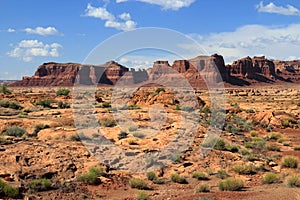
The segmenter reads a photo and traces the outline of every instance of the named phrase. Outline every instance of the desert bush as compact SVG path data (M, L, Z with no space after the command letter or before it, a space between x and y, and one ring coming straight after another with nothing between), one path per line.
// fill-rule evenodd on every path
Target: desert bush
M103 102L101 107L104 108L110 108L111 107L111 103L109 102Z
M262 150L266 148L266 143L263 138L258 137L254 137L251 142L245 142L244 144L246 148L250 148L255 149Z
M153 181L153 180L157 179L157 177L155 173L156 172L147 172L147 174L146 175L148 180Z
M291 123L292 124L296 124L298 122L292 118L284 118L286 119L282 119L281 122L282 126L285 127L289 127Z
M12 144L12 141L9 140L5 138L0 137L0 145L3 145Z
M237 126L230 124L226 124L225 129L227 131L234 134L237 134L240 130Z
M97 185L101 183L101 180L97 177L104 175L105 173L104 174L104 169L101 167L91 167L89 170L89 172L80 176L78 180L87 184L92 185Z
M101 125L105 127L112 127L116 126L116 123L113 119L107 118L101 121Z
M280 149L280 146L273 144L268 145L266 146L267 150L272 151L280 151L281 147Z
M292 156L286 156L288 157L284 157L281 163L281 166L287 168L297 168L298 164L298 162L297 158L296 158Z
M4 133L5 135L17 137L22 137L26 132L27 131L23 128L16 126L12 126L8 128Z
M269 135L265 137L265 140L273 141L277 141L282 138L282 134L280 133L273 133L269 134Z
M237 173L239 174L246 175L252 175L257 173L257 168L253 165L236 165L232 167L232 170Z
M51 108L51 101L49 100L41 100L35 104L42 106L44 108Z
M69 137L71 138L68 138L72 141L76 141L87 140L91 140L91 138L86 135L82 132L78 133L80 134L76 134Z
M240 149L239 151L242 155L246 156L244 155L249 155L250 153L248 150L244 149Z
M237 191L243 188L244 186L244 182L240 179L233 178L229 178L223 181L220 181L218 184L219 189L222 191Z
M239 146L236 145L226 144L226 150L231 152L234 153L238 152L239 150Z
M300 146L297 146L295 147L294 148L295 151L300 151Z
M210 189L208 185L206 184L202 184L198 186L197 186L195 190L196 193L199 193L210 192Z
M50 180L46 179L35 179L37 180L32 180L28 183L28 187L31 189L38 191L46 191L51 189L51 184Z
M264 184L270 184L277 183L281 180L280 179L279 175L278 175L274 173L270 172L266 174L262 177L261 182Z
M37 124L35 127L35 128L32 134L33 137L36 137L37 135L41 130L49 128L49 125L41 124Z
M199 180L209 180L209 179L205 173L201 172L194 172L192 175L193 178L195 178Z
M258 137L258 132L256 131L251 131L250 134L252 137Z
M137 200L148 200L149 198L148 194L144 192L140 191L139 191L137 195Z
M159 94L161 92L165 92L165 89L163 88L157 88L155 92L157 94Z
M133 136L137 138L141 138L141 139L146 137L146 135L142 133L136 132L132 134Z
M287 185L290 187L300 187L300 174L293 174L288 177L287 178Z
M226 171L227 170L218 170L216 174L216 177L222 179L224 179L230 176L228 174Z
M137 105L131 105L127 108L129 108L129 110L137 110L141 108Z
M127 138L128 134L127 132L123 131L122 131L118 134L118 138L119 140Z
M2 84L0 88L0 93L7 94L11 94L11 91L7 88L7 84Z
M71 107L70 106L68 102L64 102L60 101L58 103L58 108L62 109L66 109Z
M182 176L176 173L172 174L171 175L171 181L174 181L172 182L183 184L187 182L185 178Z
M207 170L206 168L206 173L211 176L212 175L214 175L214 171L210 168L208 168Z
M0 100L0 107L9 108L13 109L18 110L22 109L22 106L21 106L16 102L5 100Z
M137 131L138 129L138 127L136 126L133 126L129 127L128 131L131 132Z
M142 190L148 189L148 185L147 184L144 180L137 178L132 178L129 180L129 184L131 188L134 188Z
M207 138L202 144L202 147L211 148L213 148L219 150L225 150L226 148L225 144L226 146L226 144L223 139L222 139L218 137L211 137Z
M0 179L0 195L1 197L16 198L19 196L19 192L18 188L16 188L3 181L4 180Z
M57 90L56 93L57 96L68 96L70 92L70 90L63 88L61 88Z

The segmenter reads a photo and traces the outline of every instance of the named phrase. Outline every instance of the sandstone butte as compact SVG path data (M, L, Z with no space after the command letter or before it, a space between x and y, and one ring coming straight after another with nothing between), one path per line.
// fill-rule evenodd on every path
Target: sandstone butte
M9 85L14 87L55 86L72 86L75 84L89 85L96 84L105 86L117 84L121 79L121 83L127 85L154 81L161 78L173 80L182 76L194 87L199 87L203 86L208 82L218 83L224 81L228 86L235 85L243 86L244 85L287 83L298 83L300 80L300 60L289 61L269 60L265 56L257 57L246 57L233 62L231 65L225 65L224 58L220 55L215 54L210 56L201 56L188 60L177 60L171 65L166 61L155 61L153 67L146 70L137 70L123 66L114 61L111 61L101 65L85 65L73 63L58 63L52 62L43 64L38 67L34 75L30 77L26 76L20 81L15 82ZM220 73L216 73L216 67Z

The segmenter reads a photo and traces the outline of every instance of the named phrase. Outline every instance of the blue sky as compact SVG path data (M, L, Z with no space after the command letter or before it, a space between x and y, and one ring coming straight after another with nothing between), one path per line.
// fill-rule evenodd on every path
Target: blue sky
M165 1L159 0L83 0L77 1L65 0L61 1L53 0L0 0L0 36L1 40L0 51L0 79L19 79L25 75L33 75L37 66L45 62L82 62L93 48L113 35L123 32L145 27L158 27L172 29L182 33L196 40L209 54L218 53L224 56L226 63L245 56L265 55L269 58L289 60L294 59L300 59L300 0L277 0L271 1L251 0L247 1L235 0L169 0ZM150 66L155 56L145 57L136 55L132 55L120 60L122 64L131 66L138 65ZM193 48L187 49L187 55L194 55Z

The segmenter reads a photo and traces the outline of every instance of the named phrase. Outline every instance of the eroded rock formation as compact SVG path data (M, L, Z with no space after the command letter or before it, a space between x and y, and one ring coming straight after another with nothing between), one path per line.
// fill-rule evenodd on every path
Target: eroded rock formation
M211 56L201 56L188 60L177 60L171 65L166 61L155 61L152 68L145 70L140 70L130 69L113 61L97 66L93 65L84 65L73 63L45 63L38 67L33 77L25 77L20 81L14 82L9 86L17 86L21 87L28 86L72 86L76 84L90 85L94 84L103 85L108 85L123 84L128 85L151 81L157 84L167 84L184 85L188 84L193 87L205 86L209 84L219 83L223 81L232 84L257 83L261 82L272 83L277 80L291 82L295 82L300 81L300 60L290 61L276 61L268 60L265 56L249 58L249 56L235 61L230 65L225 66L224 58L221 55L215 54Z

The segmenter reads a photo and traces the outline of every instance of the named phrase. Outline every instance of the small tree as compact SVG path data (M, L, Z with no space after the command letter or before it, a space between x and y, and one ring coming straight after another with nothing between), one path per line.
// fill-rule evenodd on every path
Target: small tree
M7 84L3 84L0 89L0 93L7 94L11 94L11 92L9 89L8 91Z

